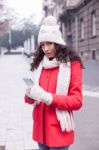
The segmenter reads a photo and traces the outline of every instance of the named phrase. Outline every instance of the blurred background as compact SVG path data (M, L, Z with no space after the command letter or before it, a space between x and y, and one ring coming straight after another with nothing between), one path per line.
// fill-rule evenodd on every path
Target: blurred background
M99 4L98 0L44 0L36 0L38 1L28 0L25 1L21 0L14 1L12 0L0 0L0 45L1 53L6 53L4 52L10 53L12 48L16 53L16 49L20 47L24 48L23 52L29 56L32 54L35 49L37 42L37 35L39 28L41 22L44 17L51 14L52 15L56 16L57 19L60 26L60 28L63 34L64 40L78 52L84 60L88 59L99 60L99 14L98 7L99 9Z
M30 65L32 58L32 54L36 51L37 45L37 37L40 26L44 18L49 15L54 15L57 19L64 39L68 45L78 52L82 59L85 67L83 70L83 105L82 109L77 112L74 112L76 129L75 143L70 147L70 150L99 150L99 107L99 43L99 0L15 0L0 0L0 150L37 150L38 148L37 143L32 140L32 106L27 106L24 102L24 97L25 89L27 88L23 81L23 77L32 77L32 73L30 70Z

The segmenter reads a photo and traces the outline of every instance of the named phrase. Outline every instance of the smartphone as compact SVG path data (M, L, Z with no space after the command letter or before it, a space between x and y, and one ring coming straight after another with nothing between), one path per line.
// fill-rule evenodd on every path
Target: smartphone
M33 86L34 83L31 78L23 78L24 81L27 86Z

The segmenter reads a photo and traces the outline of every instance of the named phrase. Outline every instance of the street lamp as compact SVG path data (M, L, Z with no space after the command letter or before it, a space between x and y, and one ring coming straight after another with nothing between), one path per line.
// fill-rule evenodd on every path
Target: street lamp
M9 46L8 49L10 53L12 43L12 39L11 30L9 30L8 35L8 40Z

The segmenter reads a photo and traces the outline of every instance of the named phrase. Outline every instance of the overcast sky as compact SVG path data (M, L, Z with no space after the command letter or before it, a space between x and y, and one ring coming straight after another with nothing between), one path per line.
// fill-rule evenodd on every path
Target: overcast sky
M38 23L42 16L42 0L7 0L8 6L9 6L14 9L16 13L18 13L20 18L25 18L23 17L27 18L27 17L32 15L35 14L36 15L36 19Z

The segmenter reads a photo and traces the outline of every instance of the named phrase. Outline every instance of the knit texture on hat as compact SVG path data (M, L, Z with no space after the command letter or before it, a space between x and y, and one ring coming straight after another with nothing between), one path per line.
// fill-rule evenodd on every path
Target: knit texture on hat
M63 39L62 36L62 34L60 30L59 29L59 24L58 26L57 21L55 17L53 16L49 16L45 18L43 22L39 31L38 38L38 44L40 45L41 42L51 42L56 43L62 45L66 45L66 44Z

